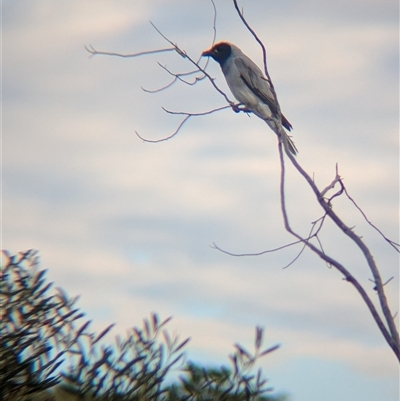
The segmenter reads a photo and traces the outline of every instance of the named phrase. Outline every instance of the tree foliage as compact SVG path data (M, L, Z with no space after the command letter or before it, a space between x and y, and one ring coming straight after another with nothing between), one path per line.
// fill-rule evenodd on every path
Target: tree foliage
M144 320L142 326L129 329L125 338L117 335L114 346L105 344L105 337L114 325L107 326L99 335L90 331L90 321L81 321L84 316L76 306L78 297L70 299L60 287L50 292L52 284L46 281L45 270L39 270L37 252L32 250L13 255L3 250L1 285L1 305L2 311L0 353L1 360L0 373L2 401L31 400L161 400L169 401L188 400L251 400L258 401L277 400L282 398L263 395L273 389L267 387L260 368L253 374L257 360L275 350L278 345L262 350L263 330L257 326L254 353L250 353L243 346L236 344L234 354L230 356L231 368L206 369L185 360L183 349L190 338L181 341L177 335L171 335L166 328L170 318L161 321L156 314ZM183 376L173 382L166 383L167 374L180 367Z

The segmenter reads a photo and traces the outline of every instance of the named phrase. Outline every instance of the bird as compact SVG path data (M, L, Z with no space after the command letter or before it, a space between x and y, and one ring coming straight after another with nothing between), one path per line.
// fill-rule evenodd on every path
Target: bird
M278 116L278 109L275 97L274 97L269 80L265 77L260 68L246 55L242 52L240 48L229 42L223 41L215 44L210 49L203 52L202 56L212 58L219 63L228 85L232 93L236 100L245 106L245 111L249 111L265 121L276 134L282 136L284 141L287 145L288 150L294 155L298 152L296 146L286 132L282 129L280 130L276 123ZM283 127L290 131L292 130L292 126L285 116L281 113L281 122Z

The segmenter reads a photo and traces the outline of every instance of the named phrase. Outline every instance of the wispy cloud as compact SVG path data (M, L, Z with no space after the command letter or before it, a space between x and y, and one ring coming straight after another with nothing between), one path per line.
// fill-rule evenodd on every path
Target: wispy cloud
M299 247L259 257L233 258L211 248L213 242L227 250L239 253L270 249L293 241L283 230L279 201L279 169L275 136L262 121L227 110L211 116L191 120L173 140L160 144L141 143L134 130L154 140L172 133L180 121L162 112L161 105L176 110L203 111L224 103L206 81L193 88L178 84L169 91L150 96L139 87L157 88L169 82L170 77L157 66L158 61L179 72L187 68L184 60L172 54L131 60L102 57L89 58L83 47L90 44L101 50L134 52L166 45L148 23L149 18L196 58L210 43L212 35L212 6L196 2L139 1L135 2L48 2L39 0L20 5L3 1L3 246L15 252L32 247L39 249L51 279L72 294L81 294L81 307L94 317L98 328L116 320L120 331L152 312L175 316L174 327L185 336L192 336L190 349L195 357L217 364L232 349L232 342L251 342L255 323L265 326L270 341L284 344L270 359L277 366L312 356L319 360L328 377L335 362L343 363L356 375L363 375L363 381L385 387L377 376L388 378L395 387L393 358L359 297L340 275L306 252L289 270L280 269L296 256ZM333 179L336 162L349 190L373 221L395 240L398 233L398 49L397 21L393 17L393 2L318 2L308 1L271 4L259 1L243 4L248 17L268 46L269 65L284 112L294 126L293 137L300 150L299 160L323 188ZM367 240L386 278L396 275L397 255L369 228L348 202L340 199L333 206ZM288 167L288 208L294 225L305 234L311 227L310 222L321 216L323 212L310 206L313 198L302 180ZM241 26L229 3L218 1L218 38L236 41L254 60L260 60L259 48ZM328 224L321 237L328 252L338 254L373 291L360 254ZM218 66L212 63L208 69L220 87L227 88ZM387 287L391 302L397 299L398 277ZM348 389L353 400L359 399L357 389ZM324 396L316 391L314 400Z

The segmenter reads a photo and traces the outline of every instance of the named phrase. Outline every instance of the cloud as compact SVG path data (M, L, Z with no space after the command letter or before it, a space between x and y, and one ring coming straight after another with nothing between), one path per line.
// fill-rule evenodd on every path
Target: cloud
M183 336L191 336L193 357L214 363L224 360L236 341L251 346L255 324L265 325L268 344L282 343L282 349L271 356L271 367L314 357L329 370L329 361L337 361L364 375L369 384L375 374L393 378L392 357L357 293L339 274L306 251L288 270L281 270L300 252L297 247L259 257L233 258L211 248L213 241L230 252L245 253L275 248L294 240L283 229L279 197L279 168L275 135L260 120L228 111L189 121L175 138L160 144L141 143L134 130L148 138L162 138L173 132L181 121L162 112L161 105L174 110L204 111L224 103L207 81L193 87L177 83L168 91L151 96L139 87L157 88L170 82L170 76L159 68L157 61L177 72L192 67L172 53L137 59L89 58L82 45L92 44L100 50L134 52L167 45L147 23L151 19L195 58L210 44L212 33L212 9L195 2L127 2L116 4L86 2L50 3L35 0L22 9L9 2L4 6L3 155L3 246L13 251L37 247L51 279L73 295L81 294L80 306L95 318L94 327L100 329L115 320L121 332L155 310L163 317L174 315L173 328ZM269 66L285 114L294 125L293 137L300 150L298 159L322 189L333 180L336 162L347 188L372 221L394 240L398 234L398 191L394 182L398 175L397 50L398 39L390 2L317 3L307 1L266 5L243 4L247 15L268 45ZM332 204L349 226L353 226L372 250L386 280L396 274L397 254L369 227L347 199L337 197ZM289 215L294 228L305 235L322 215L303 179L288 164L286 186ZM369 272L359 251L341 236L333 224L328 222L320 234L324 249L351 268L375 299ZM230 4L218 2L218 36L237 42L255 61L260 59L259 49L240 26ZM218 64L207 67L217 83L226 89ZM398 295L398 277L386 287L391 304Z

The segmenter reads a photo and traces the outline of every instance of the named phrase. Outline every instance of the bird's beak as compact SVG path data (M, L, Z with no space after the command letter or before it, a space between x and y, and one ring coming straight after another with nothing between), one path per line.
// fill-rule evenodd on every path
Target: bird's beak
M203 51L202 56L203 57L209 57L213 54L212 53L211 49Z

